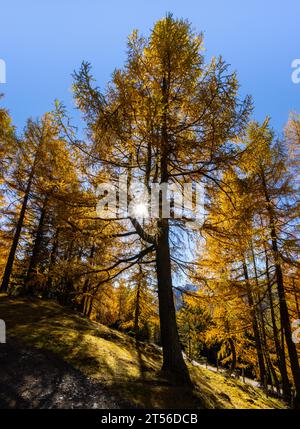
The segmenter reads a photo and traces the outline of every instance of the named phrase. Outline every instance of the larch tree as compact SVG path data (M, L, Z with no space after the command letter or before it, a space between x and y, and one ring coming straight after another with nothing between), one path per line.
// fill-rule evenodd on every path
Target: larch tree
M12 167L14 158L17 150L18 144L15 134L15 130L8 112L6 109L0 108L0 213L1 217L0 234L0 278L2 277L2 273L5 266L6 259L9 248L10 237L4 227L6 222L4 220L7 214L7 206L9 206L8 195L8 190L6 184L6 179ZM1 100L1 93L0 98Z
M244 180L239 178L237 174L233 169L229 169L222 177L223 190L211 188L210 193L209 214L203 228L203 233L206 239L204 250L200 260L200 272L205 280L203 288L211 292L210 301L214 309L216 323L210 334L211 337L223 342L225 349L227 344L231 350L232 362L236 361L237 353L235 349L242 351L241 344L246 344L248 335L248 345L255 345L251 349L256 351L259 371L258 377L263 384L265 382L266 374L263 345L260 331L256 297L257 289L252 281L251 268L249 261L249 244L254 234L253 225L253 213L254 207L247 191L247 185ZM247 356L248 362L252 362Z
M274 141L274 134L268 125L268 119L261 126L253 121L249 126L246 138L248 163L246 169L256 191L253 198L256 203L260 203L261 213L264 220L267 232L267 245L271 255L274 266L279 303L280 317L288 353L295 390L294 407L300 408L300 369L296 345L293 341L286 286L286 281L283 267L285 263L294 264L293 258L286 251L288 244L295 242L295 236L297 213L297 206L294 201L295 191L295 183L288 169L289 164L285 148L281 141Z
M102 92L94 85L89 64L83 63L81 69L75 73L74 93L77 105L84 113L91 145L82 145L94 165L101 165L109 173L110 181L117 181L120 174L126 174L130 179L139 178L148 190L153 183L175 183L181 187L185 181L215 180L216 173L235 158L237 150L232 142L244 129L251 106L250 98L239 100L237 76L230 72L222 58L213 58L209 64L204 63L202 35L194 34L188 21L178 20L169 15L156 23L149 37L141 37L136 30L129 38L127 61L123 69L115 71L106 91ZM143 241L145 248L139 259L147 253L155 253L161 337L163 349L163 370L181 383L190 383L190 378L183 359L177 330L173 291L170 237L175 232L178 221L164 217L160 214L157 218L143 224L132 213L127 220L127 229L135 232ZM160 206L169 205L162 193Z
M6 292L8 290L17 248L21 234L31 190L32 185L37 165L39 161L39 150L49 133L49 125L46 120L45 120L41 129L36 126L32 121L28 121L28 122L24 138L19 146L19 150L17 152L14 167L11 172L11 185L17 192L22 193L22 201L20 210L14 231L14 233L3 275L1 286L2 291Z

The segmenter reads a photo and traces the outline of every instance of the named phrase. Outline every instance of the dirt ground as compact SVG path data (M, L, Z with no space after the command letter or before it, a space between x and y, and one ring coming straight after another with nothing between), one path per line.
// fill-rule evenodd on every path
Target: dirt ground
M101 385L101 384L90 379L58 357L48 352L42 351L24 346L12 339L8 339L7 344L0 344L0 409L13 408L34 408L38 409L57 408L93 408L97 409L112 408L125 408L126 404L120 404L120 401L110 395L109 390Z

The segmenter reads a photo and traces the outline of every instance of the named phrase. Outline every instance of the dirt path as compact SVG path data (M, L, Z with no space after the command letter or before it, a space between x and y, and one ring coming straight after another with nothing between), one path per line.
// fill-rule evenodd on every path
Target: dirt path
M38 350L24 346L14 340L8 339L7 344L0 344L0 408L64 408L116 408L125 407L117 403L120 402L111 396L108 389L104 387L99 383L88 378L58 357L48 352Z

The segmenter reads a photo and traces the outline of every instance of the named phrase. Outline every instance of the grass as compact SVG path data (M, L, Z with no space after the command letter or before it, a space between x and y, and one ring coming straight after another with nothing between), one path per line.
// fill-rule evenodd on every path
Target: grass
M0 293L0 318L6 321L8 335L34 347L50 351L56 354L91 378L98 380L110 389L113 394L117 394L134 407L165 408L285 408L284 404L278 400L266 397L261 390L211 371L207 369L189 365L191 376L195 387L193 391L171 385L159 376L162 358L160 349L155 345L136 342L133 338L95 322L88 321L72 311L66 309L51 301L42 301L37 299L27 300L16 298L11 299Z

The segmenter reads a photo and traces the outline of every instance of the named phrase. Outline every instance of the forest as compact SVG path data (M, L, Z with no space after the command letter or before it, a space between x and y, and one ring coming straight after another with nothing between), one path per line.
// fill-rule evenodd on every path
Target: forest
M83 122L82 129L75 124L70 111L53 95L54 104L37 119L29 118L24 130L16 128L5 101L5 94L1 94L0 125L0 293L12 302L19 298L36 302L53 301L85 318L127 335L138 343L155 344L162 349L162 364L159 375L180 386L193 386L188 363L198 361L222 368L229 377L239 374L257 380L262 389L271 391L290 406L300 409L300 198L300 115L293 111L280 133L273 130L268 112L261 123L253 117L254 100L249 96L241 96L237 75L221 56L208 61L205 55L203 34L195 32L190 22L168 15L156 22L147 38L135 30L128 38L125 64L112 71L111 80L100 87L93 75L93 64L84 61L72 74L72 90L75 104ZM147 190L159 184L175 185L181 191L187 183L197 184L204 189L203 222L196 222L189 214L175 215L178 208L169 194L160 191L156 218L147 213L148 201L134 205L136 191L132 185L138 181ZM131 212L106 217L99 212L99 204L108 194L99 192L99 185L118 186L121 177L126 179L126 200L134 204ZM170 205L170 216L163 216L164 203ZM196 206L193 193L190 208ZM115 200L119 205L121 192Z

